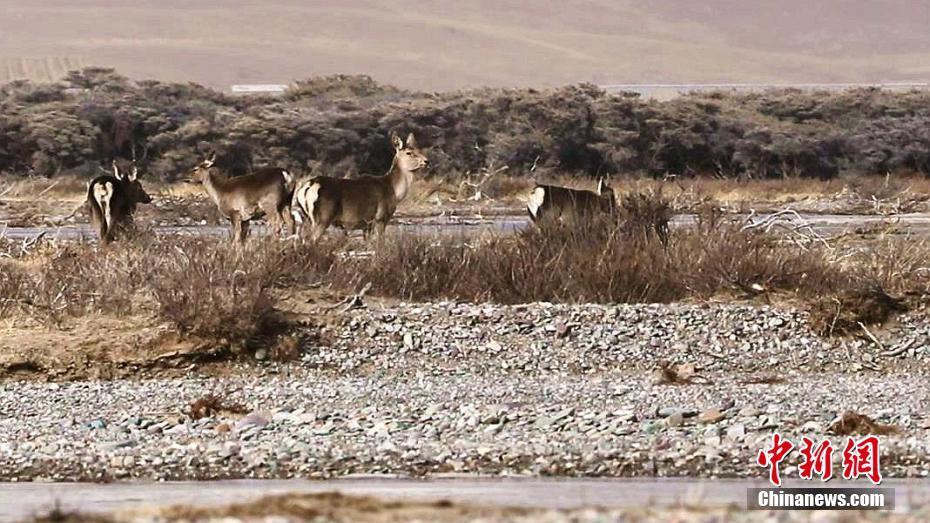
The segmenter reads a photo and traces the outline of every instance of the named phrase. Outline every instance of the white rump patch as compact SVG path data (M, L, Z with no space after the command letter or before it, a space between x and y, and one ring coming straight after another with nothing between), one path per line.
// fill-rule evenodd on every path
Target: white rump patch
M307 217L312 225L316 224L314 213L316 203L319 198L319 192L322 185L318 182L312 182L303 185L297 189L295 196L297 200L298 206Z
M114 187L112 182L106 181L108 182L99 183L94 186L93 193L95 199L104 215L105 223L108 229L112 227L112 219L110 203L114 192Z
M534 191L530 195L527 201L527 208L529 212L534 218L538 218L538 212L545 199L545 188L541 187L536 187Z

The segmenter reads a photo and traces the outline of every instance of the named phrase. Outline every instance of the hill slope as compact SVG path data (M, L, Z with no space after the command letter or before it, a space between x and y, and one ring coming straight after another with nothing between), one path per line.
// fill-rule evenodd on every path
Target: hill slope
M110 65L133 77L197 82L223 88L235 83L283 82L316 74L363 73L403 87L440 90L472 86L549 85L586 81L598 83L664 82L861 82L927 79L930 75L929 2L848 0L749 2L738 0L650 0L478 0L467 2L432 0L342 0L338 3L321 0L218 1L88 0L76 4L65 0L0 1L0 81L25 76L40 79L55 75L63 64Z

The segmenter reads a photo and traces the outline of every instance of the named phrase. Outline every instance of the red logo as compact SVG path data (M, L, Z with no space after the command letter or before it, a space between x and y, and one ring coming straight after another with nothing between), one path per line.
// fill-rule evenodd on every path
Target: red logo
M883 480L880 472L879 439L874 435L863 438L857 444L852 437L848 438L842 456L843 471L841 476L845 479L854 479L864 474L873 484L878 484Z
M876 436L872 435L863 438L857 442L852 437L848 438L842 453L842 478L849 480L864 476L877 485L881 483L879 440ZM808 437L803 437L800 449L802 460L798 467L800 479L812 480L816 474L824 483L833 477L833 445L828 439L824 439L815 446L815 441ZM771 447L759 450L757 457L757 464L762 467L769 467L769 481L777 487L781 486L779 464L786 459L794 447L792 443L784 439L777 432L772 435Z
M773 434L772 447L768 450L763 449L759 451L757 458L757 463L761 466L770 468L770 482L779 487L781 483L778 465L784 459L794 446L790 441L783 440L778 432Z
M825 482L832 478L832 464L833 448L831 442L825 438L814 450L814 441L807 437L803 437L802 440L803 445L800 451L802 455L803 460L799 467L799 474L802 479L811 480L815 473L820 476L821 480Z

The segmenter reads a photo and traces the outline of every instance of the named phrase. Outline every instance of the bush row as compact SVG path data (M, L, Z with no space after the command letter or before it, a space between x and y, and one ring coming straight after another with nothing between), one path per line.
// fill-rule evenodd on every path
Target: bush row
M177 84L148 81L134 83L108 69L95 68L72 72L60 83L40 84L18 81L0 87L0 172L49 176L65 171L95 173L114 158L130 158L134 148L148 175L168 182L176 179L208 150L218 150L221 162L234 173L244 173L260 164L277 164L304 173L314 170L327 174L380 173L388 168L392 153L387 137L392 130L415 132L429 152L434 174L451 177L506 166L515 176L556 172L587 176L629 173L732 176L765 178L791 176L830 178L840 173L930 173L930 92L894 93L871 88L838 93L783 90L746 94L709 93L684 96L665 102L645 101L632 94L609 94L589 84L551 90L489 89L437 94L411 92L383 86L364 76L330 76L297 82L281 97L233 97L193 84Z

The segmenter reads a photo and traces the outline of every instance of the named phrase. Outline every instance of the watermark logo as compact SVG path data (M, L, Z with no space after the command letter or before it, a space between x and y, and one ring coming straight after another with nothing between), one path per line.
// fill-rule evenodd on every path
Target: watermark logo
M752 510L894 510L894 488L885 488L867 487L864 488L747 488L747 508Z
M876 485L881 483L879 439L872 435L857 440L849 436L842 452L842 478L849 480L864 477ZM824 483L833 477L833 458L834 450L832 444L828 439L824 439L815 446L815 441L807 437L803 437L800 452L802 460L798 468L800 478L811 481L816 474ZM781 486L780 464L788 457L795 446L776 432L772 436L771 446L759 450L757 457L757 465L769 468L769 480L776 487Z
M759 450L756 461L758 465L769 469L769 481L776 488L751 488L747 490L747 508L778 510L785 509L822 510L892 510L894 506L894 491L890 488L782 488L781 466L790 456L796 445L776 432L772 436L770 444ZM879 486L881 480L879 439L873 435L857 439L848 436L841 452L842 478L848 480L864 478ZM811 481L816 477L823 483L833 478L834 452L833 442L825 438L819 441L803 436L798 449L801 458L797 468L800 479Z

